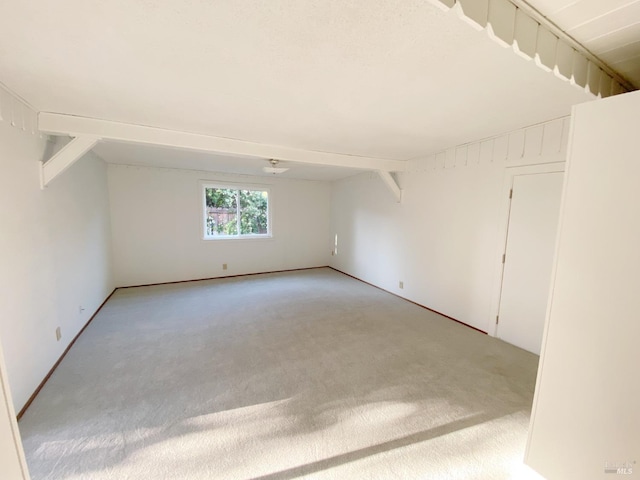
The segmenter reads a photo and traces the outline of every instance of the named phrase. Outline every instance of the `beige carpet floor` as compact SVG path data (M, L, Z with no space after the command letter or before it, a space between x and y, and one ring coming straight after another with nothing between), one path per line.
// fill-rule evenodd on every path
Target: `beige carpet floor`
M118 290L74 345L21 420L20 427L32 479L260 479L501 479L536 478L521 466L539 357L466 327L330 269L321 269Z

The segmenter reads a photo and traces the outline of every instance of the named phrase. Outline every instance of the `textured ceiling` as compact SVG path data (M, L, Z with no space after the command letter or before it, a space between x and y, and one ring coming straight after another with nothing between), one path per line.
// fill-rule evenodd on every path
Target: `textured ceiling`
M598 57L605 63L635 85L636 88L640 88L640 0L528 0L529 4Z
M425 0L387 0L364 2L357 0L237 0L230 2L203 0L62 0L58 2L24 0L3 3L0 18L0 80L40 111L58 112L311 150L404 160L421 156L455 145L570 113L570 105L595 98L560 80L491 41L485 32L476 32L449 10L445 12Z

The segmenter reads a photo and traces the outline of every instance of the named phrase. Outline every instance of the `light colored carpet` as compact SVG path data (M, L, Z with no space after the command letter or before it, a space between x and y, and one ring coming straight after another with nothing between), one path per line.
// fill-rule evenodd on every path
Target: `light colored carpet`
M327 268L293 272L118 290L72 348L19 423L32 479L330 479L513 479L529 475L521 466L539 357L437 315Z

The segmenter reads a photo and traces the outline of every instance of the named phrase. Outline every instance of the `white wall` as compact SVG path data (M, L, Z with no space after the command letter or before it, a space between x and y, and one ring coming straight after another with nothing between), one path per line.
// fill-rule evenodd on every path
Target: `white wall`
M46 141L30 131L12 127L8 121L0 121L0 211L2 266L0 270L0 332L15 409L19 411L73 338L113 289L110 266L110 229L105 164L91 155L86 156L57 178L43 191L39 184L39 164L46 147ZM61 326L62 340L56 341L55 328ZM16 104L15 108L25 111L26 107ZM84 312L78 312L81 304Z
M634 476L638 475L640 456L640 349L640 297L638 293L640 265L640 202L638 198L638 181L640 177L640 91L575 107L555 265L555 270L534 404L526 462L550 480L571 478L590 479L611 478L604 472L605 464L632 467Z
M329 222L330 183L293 180L276 177L258 177L236 176L185 170L117 165L109 165L108 170L114 253L114 266L116 285L123 286L165 282L328 265L331 250ZM273 239L203 240L201 231L202 205L200 185L201 180L268 185L271 191L270 198ZM228 264L228 270L222 270L222 263Z
M0 467L3 480L25 480L29 478L28 471L24 454L19 430L16 419L16 414L12 403L9 384L8 384L2 351L2 347L0 344Z
M507 168L531 164L563 162L569 122L560 119L486 140L450 149L423 160L410 162L410 170L397 176L404 195L398 205L375 174L365 174L334 183L332 195L332 235L338 234L338 254L331 259L333 267L480 329L493 333L495 283L498 279L499 246L505 244L501 234L505 220L503 186ZM399 281L403 281L404 289L399 289Z

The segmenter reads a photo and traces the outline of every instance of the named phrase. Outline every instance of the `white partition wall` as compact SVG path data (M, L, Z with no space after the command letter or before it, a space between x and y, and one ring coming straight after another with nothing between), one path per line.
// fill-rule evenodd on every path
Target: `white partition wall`
M5 480L28 480L29 476L20 438L19 432L14 409L12 403L8 381L7 381L1 345L0 346L0 476Z
M574 107L573 121L553 281L526 458L526 462L549 480L614 478L609 474L628 474L631 479L640 475L640 411L640 222L640 91Z

